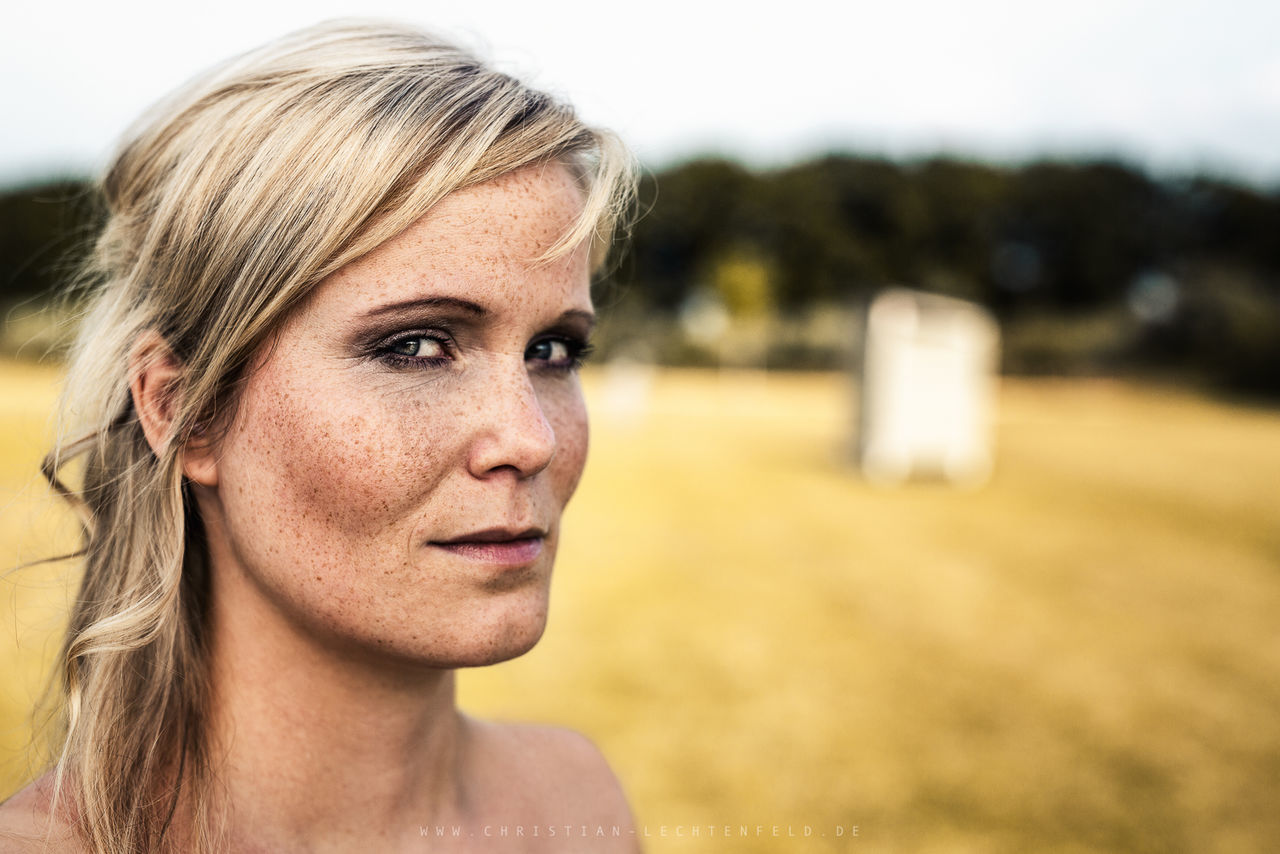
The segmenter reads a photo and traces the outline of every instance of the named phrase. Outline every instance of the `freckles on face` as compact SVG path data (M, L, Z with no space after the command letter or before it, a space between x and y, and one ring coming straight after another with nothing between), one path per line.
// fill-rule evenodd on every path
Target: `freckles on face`
M575 222L582 196L563 166L540 165L452 194L404 233L325 280L281 329L250 370L233 423L220 447L214 516L225 521L209 533L226 541L210 553L229 555L213 571L242 579L294 627L441 666L483 663L522 653L541 635L561 513L579 481L587 449L587 422L575 368L592 324L586 246L544 265L533 262Z

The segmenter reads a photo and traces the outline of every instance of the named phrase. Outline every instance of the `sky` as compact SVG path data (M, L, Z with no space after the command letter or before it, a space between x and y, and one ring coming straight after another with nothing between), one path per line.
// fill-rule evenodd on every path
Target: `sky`
M124 129L147 106L207 66L278 35L327 18L361 14L409 21L447 34L503 68L571 100L587 120L617 130L651 169L710 152L738 157L758 166L778 165L833 149L908 158L937 153L1007 162L1046 156L1119 157L1158 173L1208 172L1280 188L1280 3L1273 0L1076 0L1072 2L893 0L875 3L797 0L759 4L658 0L629 4L579 0L368 0L361 4L336 0L225 0L197 5L155 0L49 2L12 4L0 33L0 182L25 181L56 172L89 173L101 168Z

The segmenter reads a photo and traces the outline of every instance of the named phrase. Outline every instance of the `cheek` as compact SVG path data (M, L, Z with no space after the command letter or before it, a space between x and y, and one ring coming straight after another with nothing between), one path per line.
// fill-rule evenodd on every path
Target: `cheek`
M557 445L552 474L557 495L562 505L568 501L576 489L584 469L589 445L589 422L585 403L579 389L575 389L572 393L565 393L555 401L555 408L548 413L556 438Z
M420 387L412 393L391 389L338 387L297 370L274 372L269 368L247 388L220 462L220 494L230 542L245 566L281 579L296 576L313 581L322 576L344 592L354 594L364 585L358 567L382 576L412 571L414 546L430 534L452 529L450 519L470 520L475 508L494 503L484 484L467 475L468 438L473 432L475 389L436 385L429 395ZM541 405L557 441L550 469L528 485L535 504L547 499L558 513L571 498L581 478L588 452L589 434L587 410L577 382L558 380L541 389Z
M231 533L243 550L256 553L269 549L286 565L292 560L299 571L368 560L401 562L407 557L425 493L433 492L447 471L449 431L440 428L445 415L434 408L404 400L385 406L356 405L349 396L319 387L301 388L291 384L263 382L255 394L243 402L242 419L232 431L222 465L224 502Z

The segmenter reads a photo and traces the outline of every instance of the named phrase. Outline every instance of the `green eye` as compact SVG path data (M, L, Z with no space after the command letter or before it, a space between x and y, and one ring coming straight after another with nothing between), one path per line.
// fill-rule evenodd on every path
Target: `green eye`
M397 354L411 356L417 355L422 339L418 338L414 338L398 342L391 347L391 351Z
M410 357L427 357L432 358L444 355L444 348L441 342L435 338L424 336L412 336L394 342L388 347L388 351L396 355Z

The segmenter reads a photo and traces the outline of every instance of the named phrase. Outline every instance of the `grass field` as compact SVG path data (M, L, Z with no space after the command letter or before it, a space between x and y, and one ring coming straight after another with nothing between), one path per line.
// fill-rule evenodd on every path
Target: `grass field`
M839 376L658 374L644 407L628 409L600 374L587 375L594 408L592 463L568 517L548 632L540 646L520 661L462 675L462 703L482 715L561 722L591 734L627 785L649 851L1230 852L1280 849L1280 413L1108 381L1006 381L1001 390L996 473L982 490L961 493L935 484L876 489L851 474L841 462L849 421L849 392ZM49 550L54 530L33 490L14 498L32 478L51 397L52 371L0 365L0 485L6 505L0 529L0 562L7 566ZM33 568L0 589L0 794L25 773L23 714L66 591Z

